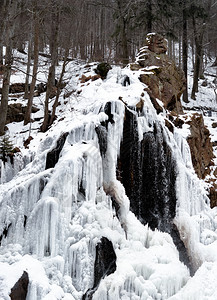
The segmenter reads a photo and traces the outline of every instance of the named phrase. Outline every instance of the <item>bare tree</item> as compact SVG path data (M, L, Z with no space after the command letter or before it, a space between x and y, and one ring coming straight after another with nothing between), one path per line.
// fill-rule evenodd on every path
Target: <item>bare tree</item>
M34 57L34 63L33 67L32 80L30 86L29 98L28 99L27 107L24 119L24 125L28 124L31 120L31 116L33 101L34 93L37 77L38 67L39 47L39 12L37 4L37 0L34 0L33 5L33 10L32 12L33 16L34 36L34 49L33 53Z
M9 1L4 1L3 9L5 13L4 25L5 33L5 45L6 47L5 62L3 66L3 81L2 92L0 108L0 135L4 134L5 127L7 115L8 105L8 98L10 81L12 65L13 64L12 45L13 38L14 34L16 15L16 11L19 1L15 2L11 0Z

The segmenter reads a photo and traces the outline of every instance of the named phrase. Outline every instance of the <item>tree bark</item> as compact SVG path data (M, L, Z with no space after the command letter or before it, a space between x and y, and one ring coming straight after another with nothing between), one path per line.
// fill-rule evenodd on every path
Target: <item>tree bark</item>
M147 9L147 21L146 26L147 28L147 32L150 33L152 32L152 22L153 18L152 7L152 0L148 0L147 3L146 7Z
M41 127L41 131L44 132L48 129L49 121L49 101L51 94L53 91L55 84L55 71L57 63L57 58L58 58L57 54L58 48L58 43L59 23L59 16L60 18L59 11L60 8L57 4L55 7L55 3L53 3L52 8L52 21L53 19L52 26L52 32L51 37L52 41L51 54L51 65L49 69L48 79L47 84L47 88L44 107L44 118L43 123Z
M32 79L30 87L30 91L28 100L27 107L24 119L24 125L28 124L31 120L31 116L33 101L34 93L37 77L38 65L39 47L39 18L37 10L36 3L33 19L34 17L34 61L33 70Z
M190 102L188 100L188 41L187 22L187 17L186 4L186 0L183 0L183 9L182 13L183 19L183 24L182 29L183 27L182 44L182 50L183 70L185 75L186 81L186 88L184 92L183 93L183 101L186 103Z
M194 15L192 19L193 23L193 26L195 38L195 58L194 71L193 84L192 88L191 97L193 100L196 100L196 94L198 91L198 81L199 77L201 60L202 56L202 50L203 44L202 46L203 41L203 37L205 26L204 24L198 33L198 31L196 28L196 23Z
M4 68L3 83L2 92L0 110L0 135L3 135L4 133L5 126L6 122L8 106L8 98L10 82L11 71L12 61L12 49L10 45L6 48L5 66L4 64L3 70Z
M30 36L28 43L28 56L27 67L26 72L25 85L25 89L24 98L27 99L28 99L29 95L29 82L30 72L31 62L32 46L32 39Z
M60 77L57 84L57 92L55 100L52 108L52 112L51 117L49 122L49 126L53 124L55 118L56 110L56 109L58 105L59 98L61 91L61 87L63 82L63 78L64 76L67 63L68 53L69 55L69 49L66 50L66 51L64 60L62 68Z

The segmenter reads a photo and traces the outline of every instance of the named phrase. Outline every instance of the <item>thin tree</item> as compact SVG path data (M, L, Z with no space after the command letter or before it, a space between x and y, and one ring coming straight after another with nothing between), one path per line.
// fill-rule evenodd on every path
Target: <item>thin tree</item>
M182 54L183 70L185 75L186 81L186 88L184 92L183 93L183 101L186 103L190 102L188 100L188 40L187 21L187 13L186 0L183 0L182 3Z
M34 5L33 10L33 16L34 36L34 51L33 49L34 61L33 67L32 80L30 85L30 89L28 101L25 115L24 120L24 125L28 124L31 120L31 116L33 101L34 93L37 77L38 67L39 47L39 11L37 5L37 0L35 0L33 4Z
M13 3L13 1L5 1L4 3L5 5L4 10L6 13L5 19L6 18L5 24L6 24L5 28L6 32L5 37L6 50L5 59L5 63L3 66L3 81L2 92L0 108L0 135L4 134L7 115L8 105L8 98L10 82L11 72L13 60L12 49L12 41L14 33L15 15L16 9L18 2Z
M203 39L210 13L211 4L211 0L208 0L206 4L206 8L201 1L200 5L196 5L193 3L191 7L192 19L193 30L195 39L195 57L194 72L193 85L192 90L191 97L194 101L196 98L196 94L198 91L198 82L202 60L203 46Z
M60 7L56 1L54 0L52 2L51 0L52 8L51 16L52 21L51 28L51 38L52 42L51 51L51 65L49 68L49 72L48 77L46 94L44 108L44 116L43 123L41 127L41 131L44 132L48 129L49 119L49 100L54 88L55 84L55 69L57 64L58 54L57 56L58 50L58 39L60 15Z

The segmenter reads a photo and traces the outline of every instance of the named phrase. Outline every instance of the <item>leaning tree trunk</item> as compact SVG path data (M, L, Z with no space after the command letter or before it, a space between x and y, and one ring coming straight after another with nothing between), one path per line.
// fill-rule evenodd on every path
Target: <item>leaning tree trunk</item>
M11 46L6 47L6 51L5 64L3 68L4 70L3 81L2 94L0 108L0 135L3 135L4 133L5 126L6 122L8 105L8 99L10 80L11 73L12 59L12 50Z
M182 43L182 48L183 66L183 70L185 75L186 81L186 88L183 94L183 101L186 103L190 102L188 100L188 44L187 21L187 15L186 4L186 0L183 0L183 9L182 13L183 21L183 28Z
M27 107L24 119L24 125L28 124L31 120L31 116L33 101L34 93L37 77L38 65L39 47L39 20L38 13L36 10L34 13L34 61L33 70L32 79L30 87L30 91L28 100Z

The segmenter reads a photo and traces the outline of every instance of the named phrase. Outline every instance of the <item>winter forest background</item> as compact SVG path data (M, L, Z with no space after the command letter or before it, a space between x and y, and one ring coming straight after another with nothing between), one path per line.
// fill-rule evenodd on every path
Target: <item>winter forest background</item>
M26 0L1 0L0 5L0 59L1 73L4 78L0 117L0 133L2 134L4 129L10 73L13 62L13 49L17 49L22 52L28 51L29 61L26 72L26 96L28 92L28 87L31 58L34 58L34 68L32 76L33 82L32 86L35 85L34 79L36 79L38 60L38 54L45 51L51 57L50 79L50 86L54 86L55 69L60 59L67 60L69 57L83 59L87 61L105 61L113 63L126 65L129 61L133 61L138 50L143 45L145 35L149 32L157 32L164 35L168 42L168 56L176 61L183 69L187 78L188 62L188 53L192 59L192 64L194 71L194 81L191 94L191 99L196 99L196 93L198 89L198 78L203 76L206 65L210 58L216 57L217 5L215 0L196 0L192 1L186 0L175 1L153 0L114 0L110 1L104 0L95 1L89 0L50 0L46 1ZM25 118L25 123L29 123L31 100L28 106L28 113ZM3 46L7 47L5 60L3 60ZM187 88L182 100L188 102Z

